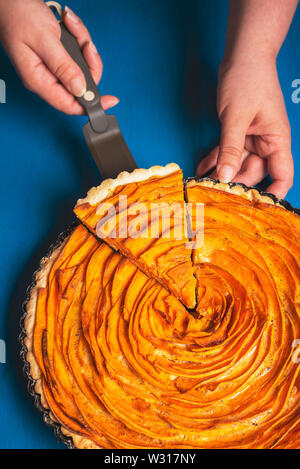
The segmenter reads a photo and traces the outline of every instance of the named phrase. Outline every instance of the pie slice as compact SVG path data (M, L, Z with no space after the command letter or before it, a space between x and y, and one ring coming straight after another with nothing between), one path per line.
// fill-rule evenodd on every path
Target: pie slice
M197 304L196 309L203 324L203 329L209 332L219 330L220 339L225 339L230 321L241 311L245 320L256 318L257 311L262 310L260 321L270 312L267 308L263 309L261 305L268 301L270 310L278 308L277 299L282 300L282 309L288 311L290 307L287 297L291 295L297 303L300 298L300 292L297 286L293 292L292 285L299 285L299 267L294 262L295 256L300 258L300 218L267 195L260 194L256 189L246 189L240 185L230 185L209 180L191 180L185 186L187 202L193 205L197 203L204 204L204 219L201 225L197 220L193 211L190 222L195 238L204 225L204 238L202 243L195 243L192 257L197 281ZM290 280L282 281L285 274ZM245 296L249 295L250 301L245 301Z
M191 314L178 299L151 276L146 275L127 258L93 235L81 224L43 258L40 269L35 276L26 305L22 354L25 359L31 390L46 422L55 425L56 433L72 439L67 442L77 448L134 449L251 449L300 448L300 378L299 355L300 315L300 216L255 190L203 180L187 182L184 195L188 203L204 205L204 217L198 226L193 209L189 219L195 233L204 226L204 240L194 248L193 257L196 278L197 314ZM165 196L175 200L176 189L171 194L170 184ZM144 184L145 198L151 195ZM141 209L141 223L147 211ZM131 183L125 188L132 195ZM152 194L159 190L152 184ZM175 218L170 232L177 223Z
M83 224L94 234L128 258L140 269L149 276L157 280L181 301L188 308L192 310L195 306L195 291L196 283L187 234L186 217L182 173L178 165L172 163L165 167L155 166L147 170L143 169L137 169L131 173L123 172L115 179L107 179L99 186L90 190L85 199L78 200L74 212Z
M165 406L155 394L165 390L166 396L184 385L182 377L177 377L167 370L168 356L176 363L183 346L194 344L194 338L182 337L189 329L193 330L195 320L185 307L154 279L150 279L127 259L93 236L80 224L74 231L48 258L44 258L41 270L37 273L27 308L26 326L27 334L25 341L31 376L35 379L34 389L41 397L42 406L50 411L51 420L60 424L64 435L72 438L74 445L79 448L156 448L168 443L172 448L186 440L186 435L169 423Z

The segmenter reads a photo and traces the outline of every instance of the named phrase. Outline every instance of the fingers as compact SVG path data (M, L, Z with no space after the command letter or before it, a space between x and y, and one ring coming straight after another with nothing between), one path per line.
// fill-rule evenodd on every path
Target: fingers
M50 32L46 32L40 39L36 46L35 52L39 55L50 71L65 87L72 95L78 97L83 95L86 89L86 83L83 72L67 52L60 41L58 37Z
M98 85L100 81L102 75L103 67L102 61L93 42L88 42L90 43L87 43L83 46L82 51L84 57L88 65L91 74L96 85Z
M80 19L69 7L65 7L65 9L63 17L64 23L68 29L76 38L81 48L86 61L88 65L94 80L97 85L101 78L103 67L102 61L87 29L83 23Z
M202 160L199 164L196 170L196 176L199 177L203 176L210 171L216 166L218 158L219 152L219 146L217 146L204 158ZM249 153L245 148L242 153L241 160L240 159L241 166L242 168L243 163L248 156L249 156ZM211 179L218 179L217 169L210 174Z
M280 198L284 198L289 190L293 184L294 171L294 167L292 155L288 144L285 148L276 150L269 156L268 161L268 168L270 175L272 179L272 184L268 187L267 191L273 193L276 197Z
M279 134L262 137L254 139L249 137L246 138L246 148L251 152L259 153L267 162L267 169L273 181L267 190L275 195L279 198L284 198L291 187L293 183L294 167L291 151L291 142L289 125L287 124L280 130Z
M18 50L18 54L14 54L13 62L22 80L25 87L38 95L52 106L60 111L73 115L78 114L84 114L84 110L73 95L67 91L65 87L57 81L57 78L53 75L35 52L27 46L25 46ZM105 111L115 105L120 101L114 96L106 95L101 97L101 103Z
M257 184L263 180L266 176L268 172L267 165L267 160L258 156L254 154L249 154L245 160L242 165L240 170L233 180L233 182L239 182L244 184L248 186L253 186Z
M117 97L110 95L104 95L102 96L101 97L101 103L104 110L110 109L119 103L119 99Z
M80 19L70 8L66 6L64 11L63 14L63 20L68 29L77 40L81 49L84 44L91 42L91 37L87 29L83 23Z
M205 157L202 159L198 166L196 170L196 176L199 177L203 176L216 166L219 150L219 146L217 146Z
M250 122L248 121L248 117L237 111L227 108L220 117L221 121L221 131L220 146L217 164L217 175L221 182L228 182L232 181L240 169L242 156L244 148L246 134L249 127Z
M12 59L23 82L26 87L37 94L55 108L68 114L85 114L82 107L74 96L80 96L85 90L85 81L83 73L64 48L59 40L59 36L55 30L50 29L38 37L38 41L33 40L31 46L23 44L12 54ZM82 49L84 57L88 64L92 75L96 83L100 81L102 70L102 63L99 55L90 39L90 35L82 22L78 18L78 23L71 21L68 13L64 13L68 27L76 37ZM101 103L105 111L106 110L116 105L119 101L115 96L106 95L101 97Z

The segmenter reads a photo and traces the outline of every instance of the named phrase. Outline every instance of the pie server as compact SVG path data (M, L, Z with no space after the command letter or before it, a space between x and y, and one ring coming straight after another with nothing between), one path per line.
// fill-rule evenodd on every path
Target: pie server
M86 93L81 97L77 98L87 113L89 120L83 127L83 132L86 142L103 178L115 178L120 172L125 171L129 172L138 167L121 133L116 117L113 115L106 115L100 102L101 97L98 89L92 77L87 64L83 56L77 40L67 29L61 20L60 22L61 30L61 42L69 54L82 70L86 80ZM49 1L47 4L50 8L54 8L59 16L62 16L62 6L56 2Z

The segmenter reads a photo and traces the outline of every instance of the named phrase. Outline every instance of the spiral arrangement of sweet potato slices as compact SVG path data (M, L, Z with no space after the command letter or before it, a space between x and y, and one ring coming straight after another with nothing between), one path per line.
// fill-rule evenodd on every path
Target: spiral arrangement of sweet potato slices
M204 243L193 251L192 255L197 283L196 288L197 304L195 314L191 314L177 297L152 277L145 274L127 258L97 239L82 226L77 227L67 240L48 261L47 268L33 293L36 297L33 303L35 317L31 351L39 368L43 394L52 414L67 434L78 435L91 443L91 447L114 448L300 448L300 366L294 358L294 339L300 339L300 218L279 206L204 185L191 181L186 188L187 201L204 203Z
M103 227L104 241L127 257L148 275L156 279L184 303L188 308L193 309L196 303L195 292L196 281L189 251L186 247L188 240L186 235L185 216L185 204L182 180L182 172L177 165L171 164L164 167L154 167L149 170L134 170L132 182L119 184L112 190L108 190L104 197L93 197L93 201L89 196L78 203L74 210L75 214L91 232L99 236L99 230ZM116 210L109 214L107 207L112 207ZM102 185L96 188L91 191L102 191ZM129 173L121 173L120 182L122 182L122 176ZM163 223L164 217L169 223ZM126 201L123 208L122 200ZM124 223L124 212L126 219Z

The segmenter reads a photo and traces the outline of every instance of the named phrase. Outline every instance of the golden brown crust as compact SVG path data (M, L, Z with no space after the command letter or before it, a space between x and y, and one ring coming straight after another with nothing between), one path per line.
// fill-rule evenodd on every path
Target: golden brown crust
M239 196L249 200L249 201L256 202L267 203L273 205L275 204L274 200L270 197L266 195L261 194L257 189L252 188L246 189L241 185L236 185L232 186L226 183L217 182L210 180L203 179L199 181L195 180L188 181L186 185L187 189L189 187L199 186L206 187L214 189L219 190ZM280 205L277 202L276 205Z
M48 275L51 268L62 250L67 241L68 237L49 257L45 257L41 260L40 267L34 278L35 286L31 289L29 301L28 300L26 307L26 317L24 323L25 329L27 334L24 340L24 343L28 350L26 358L30 365L30 371L33 379L37 380L38 393L40 394L40 388L38 382L41 375L41 371L35 359L33 352L33 334L35 319L36 303L37 301L38 289L42 287L46 287Z
M95 191L98 203L92 204L85 202L76 206L74 212L80 221L95 235L129 259L146 274L154 278L168 289L190 309L195 307L195 278L190 253L186 246L188 242L185 226L186 222L184 192L182 171L175 164L171 164L166 167L153 167L148 170L137 170L132 173L122 173L115 181L106 181ZM168 222L168 226L160 224L159 220L163 215ZM101 233L101 226L108 228L103 237ZM98 201L101 194L106 199ZM103 188L108 187L109 193ZM107 211L108 203L111 210ZM169 209L169 216L165 213ZM123 204L125 198L125 209Z
M49 257L44 257L41 261L39 269L35 276L35 286L31 289L29 301L27 302L26 309L26 317L24 322L24 326L26 331L26 336L24 340L24 344L27 349L26 359L30 366L30 375L35 381L34 390L40 397L43 408L50 411L49 415L51 419L59 424L62 424L51 411L51 409L45 397L42 385L41 372L34 355L33 350L33 334L35 319L37 297L39 288L46 287L49 272L63 249L69 238L68 236L59 247L55 249ZM61 432L66 436L72 438L75 447L79 449L102 449L101 447L96 445L92 440L77 434L62 426L61 427Z
M41 372L33 353L33 333L38 289L46 287L49 273L56 260L59 256L68 240L68 237L62 245L57 248L48 258L44 258L41 263L41 269L36 275L36 284L31 291L30 299L27 304L27 315L25 321L26 337L24 342L28 350L26 358L30 365L30 372L32 377L36 380L35 385L35 390L41 397L41 402L44 408L49 409L51 418L60 424L61 423L51 411L47 401L42 387ZM197 185L223 191L229 193L245 198L252 202L259 202L274 205L274 201L269 197L261 194L255 189L246 190L240 185L230 187L230 185L206 180L201 181L191 180L186 185L187 188L193 187ZM62 426L61 430L64 435L72 438L75 446L80 449L100 449L101 447L96 445L93 441L70 430ZM102 200L97 198L102 190L91 194L90 200Z
M165 166L153 166L148 169L139 168L130 173L126 172L121 172L116 179L107 179L102 182L99 186L91 188L88 193L86 197L77 201L76 207L82 204L87 203L91 205L95 205L102 201L118 187L118 186L146 180L154 176L158 176L163 177L173 173L180 170L179 166L174 163L170 163Z

